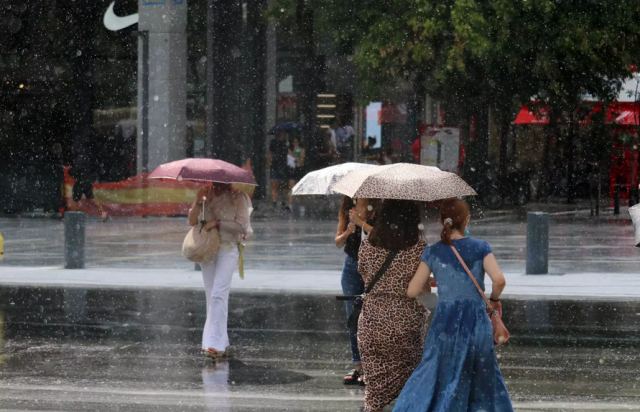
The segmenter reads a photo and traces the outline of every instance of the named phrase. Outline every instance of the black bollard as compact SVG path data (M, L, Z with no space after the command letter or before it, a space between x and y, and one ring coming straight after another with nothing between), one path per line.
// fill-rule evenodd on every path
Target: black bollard
M542 212L528 212L527 217L527 251L526 274L548 274L549 231L549 214Z
M64 214L65 246L65 269L79 269L85 267L85 256L84 252L85 240L85 224L86 220L84 212L67 212Z

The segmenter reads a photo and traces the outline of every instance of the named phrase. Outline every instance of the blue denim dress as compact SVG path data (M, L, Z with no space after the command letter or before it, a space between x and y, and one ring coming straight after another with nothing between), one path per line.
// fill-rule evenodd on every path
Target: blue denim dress
M438 301L425 343L423 357L404 387L397 400L394 411L436 411L440 412L473 411L503 412L513 410L506 386L497 362L492 335L492 327L486 312L485 305L476 288L447 244L439 242L426 248L421 258L433 271L438 287ZM484 275L483 260L492 250L486 241L466 237L452 242L484 290Z

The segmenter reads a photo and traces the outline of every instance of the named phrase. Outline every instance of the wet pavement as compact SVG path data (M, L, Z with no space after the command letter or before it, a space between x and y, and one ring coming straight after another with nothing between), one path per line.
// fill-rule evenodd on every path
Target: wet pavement
M310 301L300 307L277 304L256 296L251 298L236 296L232 299L230 329L233 348L231 360L214 364L202 358L198 353L203 297L187 291L180 292L89 290L2 288L0 294L0 409L163 411L246 411L267 410L358 411L363 393L360 387L343 387L340 377L348 367L348 343L346 333L337 325L340 309L334 307L334 316L312 316L322 304ZM628 345L602 341L594 345L584 344L525 343L516 341L499 350L500 363L517 410L610 410L640 410L640 357L636 344Z
M344 387L340 380L350 363L342 309L333 296L344 254L333 246L334 220L273 216L254 219L255 238L246 249L247 283L274 279L262 293L233 286L230 309L230 331L233 347L233 359L215 365L198 355L199 339L204 318L204 298L198 273L180 255L180 245L186 231L185 218L115 218L105 223L88 219L86 272L37 267L63 265L63 222L44 218L0 218L0 229L7 242L0 273L11 274L16 282L0 281L0 390L0 410L247 411L265 410L358 411L364 391L358 387ZM640 277L640 249L632 247L632 227L626 216L591 219L585 209L576 212L556 210L551 219L550 268L555 273L557 296L542 289L551 277L512 277L512 287L522 278L530 283L520 294L505 301L505 320L514 335L511 344L499 350L501 366L518 411L640 410L640 301L635 273ZM526 223L522 212L493 212L472 223L473 234L488 240L506 271L521 274L524 268ZM591 285L589 298L574 299L572 292L585 283ZM47 283L43 277L61 276L61 286L31 287ZM437 224L427 224L427 239L432 242L438 239ZM172 270L173 277L159 280L159 273Z
M590 218L588 209L575 212L558 212L552 215L550 226L550 273L588 272L640 272L640 248L633 247L633 229L630 219L623 213L618 217L607 215L597 219ZM180 246L187 230L185 218L115 218L105 223L95 219L88 219L86 238L86 259L88 267L141 268L191 268L191 264L180 256ZM246 269L288 269L340 270L345 255L332 244L337 224L334 220L274 216L254 219L255 238L248 243L246 251ZM5 258L1 265L40 266L60 266L64 264L63 224L61 220L41 218L0 218L0 230L5 236ZM526 258L526 217L519 211L488 214L471 222L471 233L490 242L503 268L510 272L523 272ZM439 240L438 225L433 219L427 225L427 241L432 242Z

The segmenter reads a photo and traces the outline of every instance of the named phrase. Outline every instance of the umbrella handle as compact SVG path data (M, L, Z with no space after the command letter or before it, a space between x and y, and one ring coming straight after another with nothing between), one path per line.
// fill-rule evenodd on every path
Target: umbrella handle
M202 201L202 205L200 215L200 232L202 232L202 230L207 222L206 223L205 216L205 210L204 212L205 207L206 197L203 197Z

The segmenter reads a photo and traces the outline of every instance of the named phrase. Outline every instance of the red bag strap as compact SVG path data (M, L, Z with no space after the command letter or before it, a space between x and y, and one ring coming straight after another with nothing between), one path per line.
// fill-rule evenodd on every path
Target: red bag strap
M476 287L479 293L485 302L488 309L492 307L491 303L480 286L476 279L471 272L457 250L452 244L450 247L453 252L465 271Z

